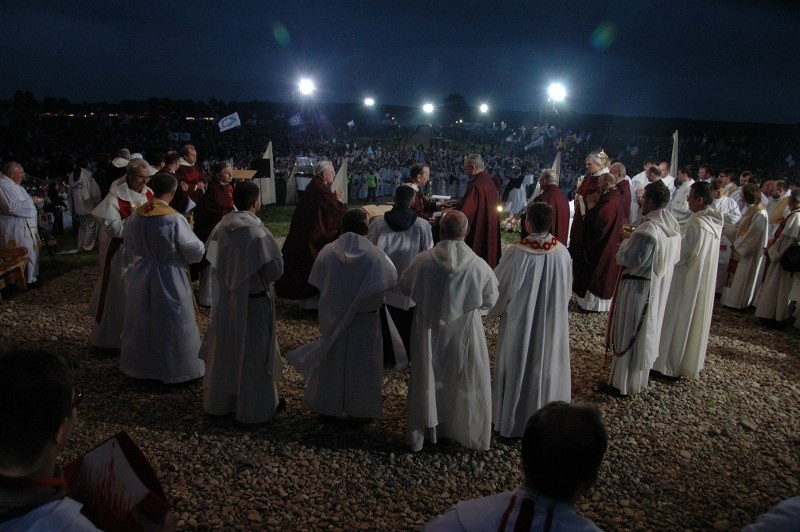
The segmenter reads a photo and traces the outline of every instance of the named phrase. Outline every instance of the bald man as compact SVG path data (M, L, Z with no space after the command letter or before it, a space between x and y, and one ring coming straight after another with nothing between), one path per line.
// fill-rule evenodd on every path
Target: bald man
M399 288L416 303L411 336L411 350L414 354L408 398L407 440L413 451L421 450L426 438L435 444L438 437L450 438L469 448L480 450L488 449L491 437L491 393L489 360L481 312L494 306L498 298L498 282L490 266L464 242L470 228L467 219L461 211L447 211L440 222L440 241L435 247L419 254L400 277Z
M25 173L22 166L15 162L9 162L3 168L3 173L0 177L0 247L7 247L8 242L14 240L19 247L27 248L29 261L26 266L26 280L30 288L38 287L37 279L39 268L39 253L36 245L38 241L37 210L34 201L39 202L39 198L32 198L21 185Z

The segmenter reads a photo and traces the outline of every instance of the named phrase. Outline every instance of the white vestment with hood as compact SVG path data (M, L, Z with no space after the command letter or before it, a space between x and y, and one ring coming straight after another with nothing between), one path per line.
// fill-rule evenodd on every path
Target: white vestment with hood
M129 188L124 176L112 182L108 194L91 213L100 225L98 241L100 268L101 274L95 286L89 305L88 314L96 319L89 337L91 344L101 348L119 349L125 308L126 288L124 282L124 275L137 259L122 246L125 224L132 212L153 197L151 189L145 187L141 194Z
M412 361L408 397L407 439L413 451L420 451L426 438L435 443L438 437L450 438L469 448L481 450L489 449L491 437L491 381L488 351L480 311L494 307L498 297L498 284L494 273L485 261L476 255L464 241L443 240L430 250L420 254L401 276L400 288L416 302L411 340L414 357Z
M758 206L751 206L743 218L740 225L730 225L726 223L724 229L724 235L733 242L734 254L738 259L732 279L728 279L727 286L723 289L721 303L725 306L737 309L746 309L753 303L759 283L763 275L764 267L764 251L768 238L768 218L765 208L759 204Z
M659 354L653 369L667 376L685 376L696 380L704 364L714 304L714 293L723 221L723 215L714 208L706 208L693 214L682 230L680 258L676 264L667 303L667 308L660 339Z
M158 198L140 208L129 218L125 230L124 248L126 255L139 258L126 273L125 283L128 288L125 314L121 337L120 371L131 378L158 380L165 383L178 383L193 380L203 376L204 364L198 357L200 342L192 290L187 271L188 264L200 262L205 250L203 243L195 236L185 217Z
M549 233L531 235L505 251L495 271L499 286L499 298L487 317L501 317L497 341L492 392L492 417L494 429L505 437L522 438L530 415L551 401L571 402L571 386L568 306L571 294L571 257L566 247Z
M781 234L775 242L767 251L770 261L761 289L755 314L757 317L782 321L789 317L789 303L793 286L798 273L793 274L783 269L781 263L781 257L790 247L800 244L800 209L795 209L789 214Z
M235 412L237 421L244 423L260 423L271 419L275 413L279 399L276 382L282 379L282 365L276 331L275 299L273 284L283 273L283 259L280 248L273 236L256 215L248 211L235 211L224 216L211 233L207 242L206 258L211 265L212 289L211 319L199 355L207 363L203 384L203 408L212 415L222 415Z
M386 254L363 236L348 231L324 247L315 260L308 282L320 289L319 312L321 339L286 354L287 360L309 380L306 391L303 406L319 414L333 416L345 414L353 417L378 418L382 417L382 401L381 390L383 361L382 342L378 310L384 302L384 292L397 284L396 269Z
M675 265L679 258L681 233L679 224L665 207L649 212L628 239L623 240L616 255L617 263L623 267L623 275L617 290L611 327L611 343L614 349L611 371L608 383L624 395L638 393L646 389L650 370L658 353L661 326L664 319L666 304Z

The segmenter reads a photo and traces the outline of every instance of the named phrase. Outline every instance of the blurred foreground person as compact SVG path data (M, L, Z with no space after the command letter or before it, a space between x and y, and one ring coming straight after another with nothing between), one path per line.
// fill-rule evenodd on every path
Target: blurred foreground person
M309 283L309 276L316 257L325 245L339 237L341 217L348 207L342 202L343 191L332 192L331 187L336 175L332 162L325 160L317 163L315 167L315 175L309 183L293 214L289 231L282 249L285 266L284 274L275 284L276 293L281 298L304 300L303 305L307 308L316 308L320 291Z
M96 319L90 334L90 343L96 347L115 350L120 349L126 291L124 275L136 260L136 256L130 256L123 246L123 235L127 221L133 211L153 199L153 193L147 186L150 177L150 165L142 159L129 161L125 176L111 182L109 193L91 213L100 225L98 242L100 267L102 273L95 286L89 306L89 314Z
M497 342L493 387L493 422L495 430L505 437L522 437L527 421L533 413L546 404L556 400L571 401L571 385L568 316L568 306L571 294L571 259L566 247L549 231L553 214L552 208L544 203L533 203L527 207L526 215L527 237L507 250L495 271L499 285L499 295L497 303L490 311L487 318L501 316Z
M167 383L178 383L193 380L203 376L204 364L198 357L200 339L191 287L186 270L188 264L200 262L205 250L204 245L194 234L184 216L169 206L178 185L176 177L163 173L154 176L150 183L155 197L137 209L128 221L125 231L124 249L127 255L139 257L127 273L127 304L122 332L120 367L122 373L132 378L157 380Z
M286 359L308 379L303 406L321 415L338 417L344 414L356 418L382 418L382 398L381 394L383 355L380 321L378 312L384 302L384 293L397 284L396 270L387 255L367 239L368 219L366 212L360 209L349 209L342 218L340 237L323 248L315 261L308 282L320 290L319 309L319 322L322 339L287 353Z
M279 404L276 382L282 379L282 363L277 342L274 292L272 284L283 272L283 259L278 245L273 236L256 215L261 206L258 186L251 182L243 182L236 187L233 196L237 211L225 215L208 238L206 257L211 265L213 290L211 320L201 348L201 357L206 363L206 372L203 383L203 407L211 415L223 415L236 411L236 420L243 423L260 423L272 418Z
M424 528L425 532L476 531L527 531L531 530L576 531L599 531L591 521L577 514L575 506L578 499L594 485L607 447L607 435L598 411L594 407L569 405L563 402L552 402L536 412L527 423L522 442L521 454L524 484L515 490L478 499L461 502L441 516L429 522Z
M659 180L648 184L644 189L641 206L642 221L632 234L625 234L615 257L624 271L616 294L611 320L609 338L613 354L611 372L607 384L601 386L602 391L615 392L623 395L639 393L647 387L649 372L658 354L661 330L674 267L679 257L681 244L680 225L666 207L669 200L669 189Z
M447 211L440 221L440 241L435 247L418 255L401 276L399 284L402 291L416 303L411 338L413 356L408 394L407 440L413 451L421 450L426 439L435 444L439 437L450 438L471 449L484 450L489 449L491 437L491 381L488 352L481 312L494 306L498 297L498 284L492 269L464 241L469 229L466 217L460 211Z
M87 532L99 530L81 512L82 504L67 495L68 487L61 467L56 465L58 457L67 444L76 422L77 410L83 395L74 388L72 373L64 359L49 352L11 351L0 355L0 401L4 405L0 412L0 531L56 531ZM145 530L174 530L176 520L173 512L168 512L161 523L147 521L142 512L135 518Z

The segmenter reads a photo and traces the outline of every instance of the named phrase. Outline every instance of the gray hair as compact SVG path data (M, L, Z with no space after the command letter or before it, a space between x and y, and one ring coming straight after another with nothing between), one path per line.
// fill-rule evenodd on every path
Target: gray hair
M143 168L150 172L150 165L146 160L142 159L132 159L128 164L126 168L126 176L130 177L134 177L139 169Z
M21 167L20 163L13 161L6 163L3 167L2 173L5 175L10 177L10 175L17 167Z
M333 163L328 160L323 160L316 163L315 168L315 175L322 176L325 170L329 169L332 171L334 170Z
M558 184L559 179L555 171L551 169L546 169L541 172L540 176L540 180L544 180L547 184Z
M480 154L473 153L465 156L465 165L470 166L479 171L483 171L485 168L485 164L483 159Z

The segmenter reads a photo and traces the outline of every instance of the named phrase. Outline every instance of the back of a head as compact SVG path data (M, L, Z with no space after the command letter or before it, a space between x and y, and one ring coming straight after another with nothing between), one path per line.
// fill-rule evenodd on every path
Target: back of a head
M30 468L36 463L47 445L54 437L62 421L70 415L73 389L71 372L64 359L57 355L43 351L25 351L17 350L0 354L0 402L4 405L0 409L0 468Z
M395 193L394 199L395 205L401 208L408 208L411 206L416 195L416 191L410 186L402 185L396 188Z
M526 212L526 218L529 222L534 233L544 233L549 231L552 225L553 213L552 207L548 204L540 202L534 202L527 207Z
M314 167L314 173L318 176L322 176L324 172L328 169L333 169L333 163L328 160L323 160L316 163Z
M131 153L128 149L124 148L121 149L117 151L117 157L122 158L129 160L131 159Z
M233 200L238 211L248 211L259 196L260 192L258 185L257 185L251 181L242 181L236 185L233 191Z
M468 232L469 227L466 217L462 212L455 210L452 210L445 212L440 221L440 240L464 240Z
M757 184L749 183L742 188L742 196L746 204L750 205L761 204L761 194L759 186Z
M363 236L368 235L369 225L369 219L367 214L362 208L351 208L342 215L341 224L341 230L342 234L350 232Z
M177 188L177 179L171 174L163 172L159 172L154 175L149 182L148 185L153 192L154 196L159 197L175 192Z
M473 168L478 171L483 171L485 168L485 164L483 159L481 155L476 153L473 153L468 155L465 159L465 163Z
M659 209L666 207L670 198L670 193L668 188L660 179L658 180L647 184L644 189L644 197L651 200L653 202L654 208Z
M165 165L173 165L179 161L181 156L177 151L172 150L165 153L164 160Z
M594 484L607 446L607 435L597 409L590 406L571 405L564 402L552 402L536 412L528 421L522 443L522 460L526 486L543 495L556 500L573 503Z
M700 181L701 182L696 182L692 185L690 190L695 198L702 200L704 206L708 206L712 205L714 200L712 192L712 188L711 184L706 182Z

